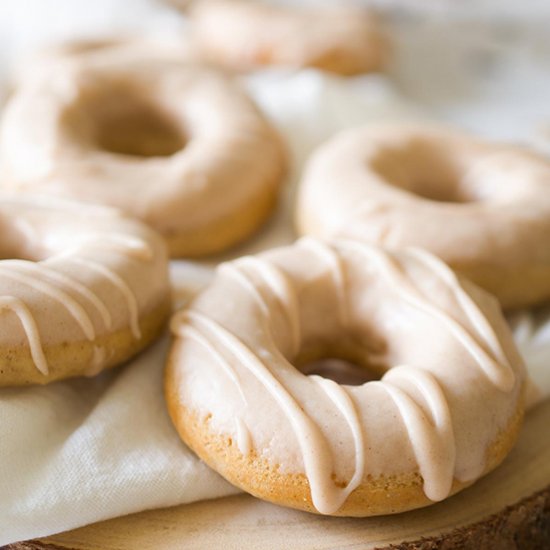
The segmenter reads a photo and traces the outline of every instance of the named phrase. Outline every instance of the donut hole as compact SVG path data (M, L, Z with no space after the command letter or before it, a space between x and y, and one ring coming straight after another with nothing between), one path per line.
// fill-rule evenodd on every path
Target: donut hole
M31 261L40 261L46 257L45 251L37 249L37 245L33 246L23 226L12 219L0 215L0 260L8 260L15 259Z
M307 375L317 375L334 381L341 384L357 386L375 380L381 379L381 374L376 372L372 369L343 358L333 357L325 357L306 363L300 367L301 372Z
M98 118L96 139L98 147L104 151L116 154L145 157L155 157L170 156L176 153L184 147L184 140L173 123L169 120L168 116L147 102L135 100L126 102L121 100L119 104L102 109Z
M385 182L423 199L436 202L458 204L465 204L475 202L482 199L481 189L472 188L468 179L464 177L465 171L460 159L454 151L444 150L442 146L422 139L408 141L405 147L386 148L373 160L371 166L374 170Z
M366 349L356 343L350 343L346 346L325 344L313 347L308 350L302 350L292 362L301 373L308 375L317 375L334 381L340 384L353 385L360 385L375 380L379 380L388 369L387 365L376 360L373 350Z
M85 135L88 142L95 148L111 154L137 157L169 157L180 151L185 145L185 138L182 131L174 121L172 116L161 108L150 98L143 96L139 91L123 85L106 87L98 93L92 93L81 102L78 115L71 121L75 131ZM71 112L66 118L71 119Z

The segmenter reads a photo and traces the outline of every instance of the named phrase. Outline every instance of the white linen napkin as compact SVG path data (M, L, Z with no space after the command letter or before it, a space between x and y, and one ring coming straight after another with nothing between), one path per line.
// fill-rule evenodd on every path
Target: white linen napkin
M59 532L101 520L143 510L227 495L238 491L205 466L180 441L169 420L162 397L162 370L168 343L166 336L129 364L92 379L80 379L39 387L0 390L0 545ZM509 40L491 34L497 26L475 29L464 39L463 22L441 24L397 19L392 25L397 38L396 60L388 76L368 76L346 79L310 72L265 71L244 79L244 83L287 139L294 166L290 184L273 219L253 238L243 246L224 255L219 261L293 241L292 200L294 185L307 154L318 143L341 128L380 120L429 117L452 122L493 137L524 141L544 150L548 145L543 123L550 120L550 104L535 87L529 88L524 82L549 85L550 77L536 61L541 56L550 61L550 39L540 34L533 43L531 30L541 22L521 22ZM98 2L78 2L79 10L73 9L69 18L82 33L105 32L106 20L111 31L129 22L120 15L130 13L137 29L148 20L153 28L177 27L164 10L145 0L133 0L137 11L128 10L128 1L102 0ZM526 312L513 317L517 340L542 394L550 395L550 314ZM215 262L173 262L172 273L177 299L183 301L209 281ZM10 16L24 22L31 16L34 32L52 37L45 29L52 19L42 17L48 8L74 6L75 0L2 1L0 8L0 37L3 25L9 28L9 8L32 4L37 11ZM531 41L514 50L518 33ZM483 53L486 67L470 64ZM110 6L109 17L91 6ZM12 49L25 50L26 42ZM158 19L149 15L159 9ZM36 42L36 34L25 39ZM55 36L67 34L58 29Z

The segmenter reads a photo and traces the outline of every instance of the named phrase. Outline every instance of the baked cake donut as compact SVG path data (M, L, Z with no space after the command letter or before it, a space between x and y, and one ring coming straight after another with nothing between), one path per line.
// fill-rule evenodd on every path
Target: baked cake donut
M295 68L312 67L343 75L353 75L382 69L388 56L388 45L379 23L373 14L357 7L345 6L312 9L269 5L264 3L238 0L202 0L193 4L190 11L195 46L199 54L207 60L233 70L244 71L268 65L277 65Z
M49 74L61 64L101 63L105 59L109 62L115 59L120 63L133 63L137 61L160 62L172 61L186 62L190 63L198 61L188 41L171 36L164 37L160 36L138 36L130 34L124 36L109 36L71 40L62 42L41 49L30 56L17 66L13 75L14 88L25 84L25 81L44 77L44 73Z
M515 146L488 142L457 131L424 125L379 125L344 131L316 150L308 162L297 195L296 218L299 233L324 238L351 238L392 248L414 246L426 249L497 297L505 309L526 306L549 300L550 294L550 163L544 158Z
M123 217L113 209L45 197L22 197L0 193L0 258L21 258L0 260L0 386L43 384L70 377L84 375L90 376L125 361L148 345L159 333L170 311L170 291L168 277L166 248L162 238L141 223Z
M165 236L172 256L194 256L217 252L244 239L262 223L274 207L285 170L285 154L279 137L246 94L235 84L217 73L184 63L152 61L122 63L118 57L99 56L101 61L63 64L24 85L7 105L0 133L0 171L4 188L20 192L52 194L114 206L144 221Z
M416 249L395 252L354 241L324 242L307 238L295 244L220 265L212 284L173 318L171 326L175 339L168 359L165 388L169 411L180 436L202 459L231 482L261 499L321 514L364 516L401 512L441 500L467 486L499 464L513 445L522 419L525 369L496 299L457 275L430 253ZM381 379L354 386L343 385L311 373L309 366L313 360L336 357L350 360L381 375Z

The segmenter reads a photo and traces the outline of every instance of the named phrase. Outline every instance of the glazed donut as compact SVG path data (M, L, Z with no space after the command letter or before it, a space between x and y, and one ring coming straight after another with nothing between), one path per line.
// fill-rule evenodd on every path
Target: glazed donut
M192 30L196 49L203 58L233 70L244 71L267 65L277 65L295 68L312 67L343 75L353 75L382 69L388 55L387 41L374 15L358 8L337 6L330 8L305 9L268 5L249 1L231 0L204 0L193 4L191 11Z
M140 223L126 218L113 209L45 197L22 197L0 193L0 258L21 258L0 260L0 387L45 383L70 377L85 375L90 376L125 361L148 345L159 333L170 311L170 294L167 269L167 253L161 237Z
M421 125L380 125L345 131L330 140L316 151L308 162L297 195L296 217L298 233L323 238L351 238L392 248L414 246L426 249L497 297L505 308L528 306L550 299L550 162L515 146L487 142L456 131Z
M0 170L3 187L20 192L46 193L114 206L144 221L165 236L172 256L194 256L217 252L245 238L262 223L274 207L285 168L285 156L280 139L252 102L237 86L215 72L181 63L153 61L127 63L101 56L101 63L64 64L22 87L7 105L0 133Z
M190 63L198 61L188 41L174 37L140 36L131 35L123 36L118 35L65 41L42 49L30 56L17 66L13 75L14 87L23 86L27 80L43 79L60 65L65 64L100 63L104 61L111 62L115 59L122 64L134 63L138 61L158 62L177 61Z
M522 418L525 369L496 300L468 281L457 277L445 264L421 249L394 252L355 241L336 241L330 244L306 238L292 245L222 264L212 284L171 320L175 339L167 364L165 391L170 414L181 437L202 459L231 482L260 498L295 508L332 515L366 516L404 511L439 501L467 486L499 464L513 445ZM308 366L313 359L345 358L382 375L381 379L353 387L312 374Z

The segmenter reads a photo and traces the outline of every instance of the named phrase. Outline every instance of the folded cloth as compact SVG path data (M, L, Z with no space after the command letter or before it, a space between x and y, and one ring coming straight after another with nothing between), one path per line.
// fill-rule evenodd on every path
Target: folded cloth
M94 379L78 379L42 387L3 390L0 394L0 495L0 544L53 533L114 516L126 514L146 508L171 506L175 504L231 494L237 491L200 461L180 440L172 427L165 408L162 392L162 372L169 339L165 337L124 368L102 374Z
M162 393L163 369L170 339L166 336L127 365L90 379L81 378L40 387L0 389L0 544L52 534L102 520L143 510L229 495L239 491L206 466L181 442L168 417ZM538 319L532 314L525 312L514 316L513 323L518 343L531 368L531 372L537 384L536 399L550 395L550 313ZM197 289L209 280L212 270L180 261L173 270L176 282L185 281L185 285L176 284L176 296L189 296L189 291Z
M238 491L201 463L179 438L169 422L162 395L162 372L168 344L167 336L130 363L94 378L65 381L48 386L0 390L0 545L63 531L93 522L146 509L223 496ZM535 53L526 47L514 54L517 64L510 68L504 61L508 53L502 34L497 34L498 48L489 49L490 33L464 33L464 21L456 26L445 23L443 38L440 19L434 27L414 21L407 27L407 18L397 23L402 26L391 77L370 75L346 80L312 71L291 72L265 71L242 80L287 139L294 164L293 183L312 147L339 129L372 121L428 116L456 122L494 137L519 138L543 147L544 136L528 124L541 121L545 112L550 120L550 103L536 90L545 89L541 69L529 61ZM518 342L539 387L539 396L550 394L550 315L526 313L513 318ZM293 241L291 184L276 214L266 227L244 246L220 257L219 261ZM214 262L174 262L173 275L178 297L185 299L209 280ZM489 82L477 64L474 72L463 70L473 58L492 62ZM71 12L83 22L94 3L86 2ZM46 9L60 0L32 0L37 10ZM2 0L2 8L22 9L20 0ZM550 45L547 33L532 47L543 56L542 41ZM32 24L49 23L52 18L39 16L38 10ZM128 13L128 2L111 4ZM517 33L510 33L511 47L516 45ZM9 19L0 17L0 25L9 25ZM520 96L510 88L518 82ZM529 78L541 86L527 86ZM150 5L146 0L140 0L135 5ZM515 97L522 97L522 104L514 104ZM496 95L504 89L510 94ZM519 31L528 36L528 28ZM101 7L110 1L101 0ZM397 81L402 92L392 82Z

